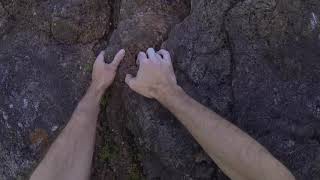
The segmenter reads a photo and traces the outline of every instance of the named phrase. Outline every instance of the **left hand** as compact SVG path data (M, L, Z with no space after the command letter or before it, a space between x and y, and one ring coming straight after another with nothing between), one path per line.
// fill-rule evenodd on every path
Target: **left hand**
M113 61L109 64L104 62L104 58L105 52L103 51L99 54L95 62L93 67L92 80L92 84L91 84L95 89L100 91L104 91L113 83L116 73L116 71L119 65L123 59L125 55L125 50L121 49L115 56Z

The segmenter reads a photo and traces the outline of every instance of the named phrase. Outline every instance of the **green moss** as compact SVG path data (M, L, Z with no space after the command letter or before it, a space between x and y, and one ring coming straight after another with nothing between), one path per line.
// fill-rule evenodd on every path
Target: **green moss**
M130 180L142 180L143 178L138 167L137 166L133 166L130 172L129 177Z
M110 161L118 159L119 155L119 147L117 145L113 145L105 144L107 145L103 146L99 155L99 159L103 161Z
M108 96L106 95L104 95L101 100L100 103L101 108L104 109L107 107L108 101Z
M93 69L93 64L89 63L85 64L83 68L85 72L91 73Z

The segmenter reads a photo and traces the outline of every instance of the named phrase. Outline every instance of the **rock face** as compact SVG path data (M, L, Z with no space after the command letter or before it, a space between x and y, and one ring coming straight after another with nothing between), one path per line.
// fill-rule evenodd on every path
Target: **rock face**
M315 50L320 48L318 16L320 11L320 3L316 1L283 1L264 3L257 1L246 1L237 4L229 11L227 19L227 30L231 42L234 68L233 69L234 116L238 126L251 134L291 169L298 179L319 179L319 124L319 82L319 53Z
M162 46L170 50L173 57L174 65L179 83L191 96L228 119L242 129L247 132L265 146L293 172L298 179L319 179L319 124L318 101L319 97L317 80L319 76L319 55L316 50L319 46L319 3L315 1L273 1L267 2L258 0L250 1L200 1L192 1L190 15L172 29L167 40ZM198 179L225 179L201 149L175 119L156 102L137 96L125 87L121 91L122 81L114 89L114 95L110 103L110 107L120 107L116 110L108 109L109 119L117 119L126 124L136 139L145 155L142 161L145 174L148 178L173 179L193 178ZM125 41L123 37L134 37L135 31L116 38L121 46L132 46L132 41ZM134 64L133 55L126 60ZM107 50L113 49L112 41L111 37L111 43ZM127 29L119 27L120 33ZM139 38L135 40L141 42Z
M121 48L127 49L127 55L119 70L118 76L108 95L107 109L102 112L100 118L102 123L99 129L92 179L136 179L144 176L148 179L227 179L184 128L169 112L156 102L140 96L130 90L124 83L125 74L137 72L135 61L136 53L149 47L166 48L171 52L178 82L193 98L217 112L248 133L261 143L293 172L297 179L306 180L320 180L320 85L318 81L320 75L319 30L320 2L313 0L272 0L267 2L262 0L127 0L118 1L92 0L43 1L33 0L0 0L0 161L0 179L8 180L27 177L53 139L64 126L78 101L84 92L90 76L90 69L98 50L106 49L108 61Z
M51 26L56 20L54 16L61 6L57 1L29 1L19 0L7 1L1 0L0 7L0 135L0 180L9 180L27 176L45 151L49 144L65 125L75 106L83 94L89 78L91 65L95 58L93 47L99 38L109 31L109 23L110 9L107 3L105 8L97 1L90 1L94 7L100 6L99 14L96 10L81 11L81 15L90 19L79 21L83 22L90 21L77 30L80 34L84 33L88 36L82 36L88 44L79 44L74 41L72 45L68 45L56 37L64 37L64 32L58 32ZM64 6L81 7L70 2L65 1ZM77 14L73 13L71 17L78 19ZM99 23L99 28L89 28L89 26L97 27Z

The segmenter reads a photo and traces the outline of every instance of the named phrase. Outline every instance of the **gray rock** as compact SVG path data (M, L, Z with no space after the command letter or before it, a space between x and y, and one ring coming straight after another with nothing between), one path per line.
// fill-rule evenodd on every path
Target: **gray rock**
M319 179L319 135L318 130L319 124L318 101L319 55L317 51L319 44L319 27L318 23L319 3L315 1L249 1L217 1L192 1L192 7L190 15L172 29L167 40L162 46L170 50L173 57L174 65L179 83L190 95L202 103L220 114L251 135L261 143L293 172L298 179ZM204 163L199 163L197 155L203 151L178 122L156 102L138 96L126 89L120 90L121 82L114 89L115 98L111 101L117 101L120 96L123 103L116 112L109 110L109 119L122 119L120 123L127 123L130 130L135 136L136 140L142 147L143 152L150 155L143 161L147 178L178 179L186 178L203 179L226 179L207 156ZM136 40L120 41L124 46ZM128 56L129 61L134 65L134 56ZM111 43L107 50L113 49L112 38ZM114 35L118 37L133 37L129 36ZM114 107L115 103L111 103L109 107ZM205 169L207 173L198 173ZM119 33L124 32L119 27ZM215 170L208 170L211 166ZM119 113L126 116L115 115Z
M193 98L217 112L248 133L261 143L293 172L298 179L320 179L320 145L319 120L320 116L319 71L319 28L320 5L319 1L287 0L272 1L252 0L191 0L135 0L109 1L98 0L90 1L79 0L75 1L1 0L0 5L0 173L0 179L8 180L20 178L26 178L54 138L65 125L75 106L84 92L90 77L90 67L98 50L106 48L108 63L119 48L126 48L127 54L110 93L106 115L107 120L108 127L118 133L114 137L115 144L124 142L124 147L131 146L138 147L142 170L147 179L227 179L186 130L171 114L158 103L140 96L130 90L124 83L124 78L127 73L136 73L137 69L135 62L137 52L152 46L167 48L171 52L178 82ZM120 177L128 177L127 167L116 169ZM123 167L125 163L113 161L115 167ZM130 154L125 148L120 154ZM113 175L107 176L100 179L112 179ZM106 173L115 173L111 167Z
M10 18L10 16L5 8L5 6L4 8L0 2L0 38L1 38L3 34L7 32L10 26L9 24Z
M0 120L0 180L7 180L16 179L20 177L24 179L29 175L31 170L39 161L52 141L64 126L84 92L90 76L90 67L95 59L95 55L93 51L94 42L100 37L95 35L87 39L89 44L83 45L79 44L67 45L59 43L51 36L50 28L46 29L46 22L50 23L50 18L46 19L46 13L41 13L54 8L55 4L46 2L36 3L33 1L24 2L20 1L1 2L0 13L5 15L0 17L0 21L5 23L0 25ZM92 18L91 14L96 12L89 11L83 12L83 16L87 15ZM92 21L88 24L84 22L83 26L91 26L91 23L99 24L99 22ZM102 26L103 32L107 32L107 26ZM107 25L108 21L104 20L102 24ZM44 4L47 4L44 10L42 9ZM2 5L6 7L4 12ZM38 12L34 16L33 12Z
M233 75L234 109L233 113L238 126L252 135L270 150L272 154L278 158L291 169L298 179L319 179L318 159L319 153L319 116L318 112L319 84L316 79L319 79L319 52L319 27L317 18L320 11L320 5L318 1L302 1L298 0L290 1L272 1L267 3L257 0L255 1L245 1L237 4L230 10L226 21L227 29L230 39L233 61Z
M82 43L87 43L102 38L104 35L109 33L109 29L110 25L109 23L111 12L110 7L107 1L99 0L89 1L85 1L81 0L81 1L62 2L56 5L53 11L51 29L54 38L62 42L72 44L79 42Z

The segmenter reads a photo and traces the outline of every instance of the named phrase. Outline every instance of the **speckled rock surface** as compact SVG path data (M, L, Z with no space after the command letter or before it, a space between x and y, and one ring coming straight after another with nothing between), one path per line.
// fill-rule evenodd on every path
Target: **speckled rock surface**
M319 77L319 31L318 17L320 12L318 1L273 1L267 2L259 0L247 1L217 1L192 1L190 14L180 23L171 30L167 40L161 45L169 50L173 56L174 65L179 83L191 96L228 119L267 147L270 152L284 163L295 175L299 179L319 179L319 120L318 107L319 85L316 81ZM227 179L204 153L179 123L164 109L157 103L139 96L129 90L119 81L114 91L115 95L111 100L110 107L119 107L115 110L109 109L109 119L120 119L134 135L143 153L142 163L147 179L157 178L164 179ZM140 40L131 40L132 34L127 42L125 38L129 36L127 34L117 36L116 45L110 44L109 50L118 45L133 47L131 42ZM134 56L129 56L127 61L134 63ZM133 64L130 70L135 71ZM122 29L129 29L130 25ZM117 100L121 97L122 103Z
M37 163L51 142L64 126L71 114L76 104L83 94L88 84L91 65L95 58L94 47L100 37L109 31L109 23L110 9L109 4L101 5L101 1L90 1L92 6L102 8L99 13L95 10L82 11L81 15L90 19L83 20L75 13L71 16L85 23L79 29L79 37L83 32L89 36L83 36L87 44L75 42L71 45L58 40L53 34L63 38L64 32L53 33L52 25L55 21L53 14L61 11L59 1L32 1L17 0L9 1L1 0L0 7L0 135L0 180L22 179L26 178L32 169ZM79 0L77 5L67 1L63 4L75 8L82 5ZM96 29L97 24L102 25ZM89 25L86 21L90 21Z
M194 179L211 179L218 180L227 179L178 121L165 109L156 102L140 96L128 89L124 82L124 78L127 73L135 74L138 68L135 63L136 53L149 47L166 48L171 52L174 66L179 83L192 97L220 114L251 135L266 147L269 151L289 168L299 180L320 180L320 96L319 91L320 65L319 40L320 26L320 3L315 0L273 0L269 1L257 0L118 0L69 0L65 1L55 0L0 0L0 180L26 179L54 138L66 124L75 106L85 91L90 78L91 66L99 50L106 49L108 61L121 48L126 48L127 54L114 84L102 102L96 149L92 171L92 179Z

